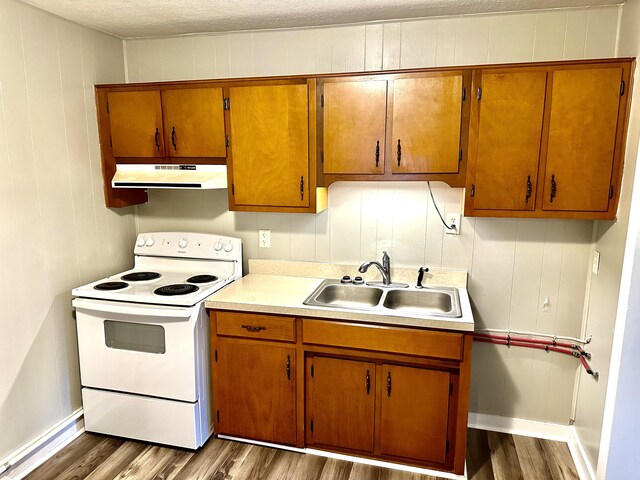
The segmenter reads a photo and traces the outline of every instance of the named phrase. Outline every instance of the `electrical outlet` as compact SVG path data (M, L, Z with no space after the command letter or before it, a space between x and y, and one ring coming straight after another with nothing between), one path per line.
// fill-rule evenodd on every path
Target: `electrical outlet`
M264 248L270 248L270 230L259 230L259 247Z
M460 233L461 213L450 213L445 216L445 221L448 226L453 228L449 229L445 229L445 233L451 235L459 235Z
M600 252L598 251L594 251L593 255L592 268L592 272L596 275L598 275L599 271L600 257Z

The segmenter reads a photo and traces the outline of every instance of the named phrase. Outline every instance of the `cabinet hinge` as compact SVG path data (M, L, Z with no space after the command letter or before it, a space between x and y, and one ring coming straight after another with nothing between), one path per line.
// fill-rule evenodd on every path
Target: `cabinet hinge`
M226 110L230 110L230 99L228 97L223 99L223 109Z
M106 110L109 115L110 111L109 103L107 100L106 106Z
M112 138L110 135L109 141L111 149L112 149Z
M458 161L460 162L462 161L463 151L462 147L460 147L459 150Z
M477 100L480 101L482 97L482 88L480 87L478 87L477 92Z
M225 146L228 147L229 147L230 143L230 140L228 135L226 135L225 138Z
M315 366L311 365L311 377L314 377L314 367Z
M449 395L452 395L453 393L453 383L450 383L449 391Z
M625 81L623 80L621 81L620 90L620 96L623 96L625 91Z
M613 185L610 185L609 189L609 193L608 198L610 199L614 198L613 197L614 190Z
M310 424L310 431L313 432L314 430L314 423L313 419L311 419Z
M322 93L321 98L321 106L323 109L324 105L324 96Z
M220 420L220 414L218 409L216 412L217 421L219 422Z
M470 197L474 197L475 195L475 186L473 183L471 186L470 193Z
M323 165L324 162L324 153L322 150L320 153L320 160Z
M216 363L218 360L218 353L216 349L215 351L215 355L214 355Z
M464 102L466 99L466 87L462 87L462 101Z
M446 453L449 453L450 447L450 443L448 439L446 442Z
M233 182L231 186L232 194L233 196L235 193L234 184Z

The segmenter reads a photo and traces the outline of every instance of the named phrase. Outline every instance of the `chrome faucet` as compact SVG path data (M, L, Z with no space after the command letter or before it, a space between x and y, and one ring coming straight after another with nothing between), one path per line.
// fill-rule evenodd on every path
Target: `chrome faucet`
M382 264L376 261L365 262L359 267L358 271L361 273L365 273L368 269L372 265L378 268L382 276L383 282L382 280L383 285L391 285L390 258L386 251L383 251Z

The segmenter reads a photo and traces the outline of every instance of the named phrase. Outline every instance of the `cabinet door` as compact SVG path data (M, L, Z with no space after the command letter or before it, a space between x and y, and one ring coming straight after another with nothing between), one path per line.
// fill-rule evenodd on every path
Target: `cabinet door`
M307 360L313 365L313 374L308 378L307 407L307 443L317 445L364 452L373 452L374 442L374 431L375 363L347 360L315 356Z
M387 82L383 80L369 80L350 82L329 82L324 84L323 126L324 130L324 174L382 174L384 170L384 161L387 93Z
M463 79L462 75L448 75L419 78L398 79L393 82L393 120L392 134L394 158L392 162L392 173L457 173L459 169L460 137L462 113L462 91Z
M564 70L554 72L543 200L543 210L568 211L608 211L609 196L618 122L618 115L621 97L620 91L623 69L617 66L608 68Z
M229 114L231 134L233 196L236 205L302 207L309 206L309 163L308 86L292 85L235 87L229 88L230 108Z
M198 89L177 89L163 91L164 121L168 143L168 152L171 157L226 157L223 101L222 88L200 88Z
M543 71L484 73L481 80L481 98L478 102L479 118L476 158L471 160L467 187L472 192L474 209L514 210L533 210L535 205L535 194L539 161L544 109L547 73Z
M446 372L419 368L389 365L383 365L383 378L387 384L382 387L380 448L381 454L385 455L438 463L445 463L450 391L450 374Z
M228 339L218 339L217 389L218 397L213 399L219 418L219 433L252 439L285 444L294 444L296 439L295 416L295 348L280 346L266 345L258 341L236 341Z
M108 92L108 106L113 156L118 157L164 157L164 145L161 100L160 91L136 91L134 92Z

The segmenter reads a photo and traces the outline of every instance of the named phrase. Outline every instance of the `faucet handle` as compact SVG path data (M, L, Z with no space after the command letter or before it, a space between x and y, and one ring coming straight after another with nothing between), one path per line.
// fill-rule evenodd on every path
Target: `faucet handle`
M429 271L429 267L420 267L418 271L418 275L416 284L416 288L420 289L425 287L422 286L422 281L425 273Z

